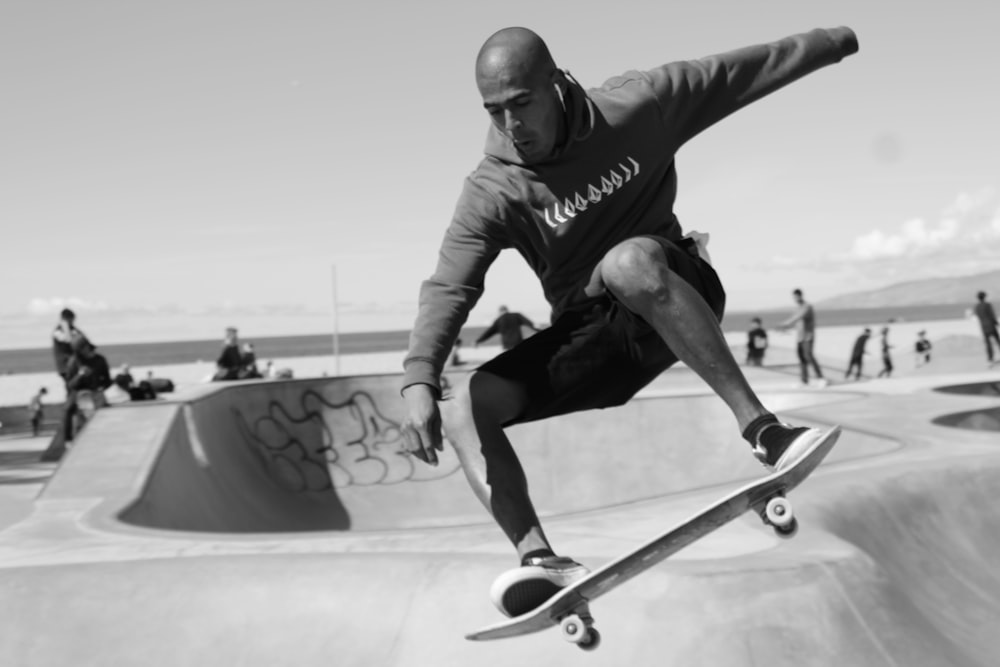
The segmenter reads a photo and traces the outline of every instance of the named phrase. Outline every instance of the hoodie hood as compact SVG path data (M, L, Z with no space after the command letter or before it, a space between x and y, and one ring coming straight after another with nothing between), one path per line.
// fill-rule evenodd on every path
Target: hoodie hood
M564 143L556 147L552 154L538 163L548 162L557 158L567 151L575 143L585 140L593 132L595 121L595 108L587 93L568 71L562 70L568 85L563 99L564 115L567 131ZM509 164L524 165L523 160L510 138L503 134L496 126L490 123L484 151L487 156L492 157Z

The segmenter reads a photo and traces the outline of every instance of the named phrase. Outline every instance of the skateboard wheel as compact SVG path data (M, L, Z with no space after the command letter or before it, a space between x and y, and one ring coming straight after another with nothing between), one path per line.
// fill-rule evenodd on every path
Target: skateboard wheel
M787 539L793 537L798 531L798 521L793 518L791 522L784 526L774 526L775 533L780 537Z
M580 648L585 651L592 651L597 649L601 642L601 635L596 629L591 627L586 631L584 639L577 643Z
M785 497L779 496L770 499L765 506L764 517L765 521L777 530L786 528L795 521L791 504Z
M585 622L576 614L572 614L561 620L561 628L564 639L571 642L579 644L587 638L589 628Z

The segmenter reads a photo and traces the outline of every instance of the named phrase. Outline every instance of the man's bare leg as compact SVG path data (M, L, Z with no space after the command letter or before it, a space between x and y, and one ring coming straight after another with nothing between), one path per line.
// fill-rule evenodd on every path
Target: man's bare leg
M750 386L730 350L714 313L698 292L681 277L669 269L663 249L656 241L646 238L636 238L622 243L609 252L595 271L590 291L605 287L626 307L650 323L680 360L698 374L730 407L742 432L757 418L769 414Z
M522 412L527 400L524 389L516 383L479 370L471 374L466 382L458 387L454 397L440 404L445 433L454 448L473 491L514 545L520 558L533 551L551 550L529 496L526 475L502 426Z

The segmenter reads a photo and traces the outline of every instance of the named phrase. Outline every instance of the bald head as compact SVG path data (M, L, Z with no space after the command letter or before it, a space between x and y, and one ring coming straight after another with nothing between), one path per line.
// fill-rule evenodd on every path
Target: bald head
M534 32L525 28L513 27L503 29L493 34L481 48L476 61L476 81L486 109L495 127L512 142L514 148L524 161L529 164L547 158L563 140L566 125L564 99L567 83L565 76L556 66L544 41Z
M481 89L486 82L498 80L516 80L523 85L531 85L550 81L556 66L547 46L540 36L528 29L519 27L511 27L500 30L487 39L481 48L476 61L476 80Z

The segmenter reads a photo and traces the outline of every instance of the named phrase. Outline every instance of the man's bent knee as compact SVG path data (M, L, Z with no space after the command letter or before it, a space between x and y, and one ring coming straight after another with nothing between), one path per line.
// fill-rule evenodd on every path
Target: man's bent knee
M665 277L670 271L669 262L661 245L655 240L643 237L626 240L614 247L605 255L600 264L601 279L604 285L617 296L626 298L640 293L648 295L666 290Z

